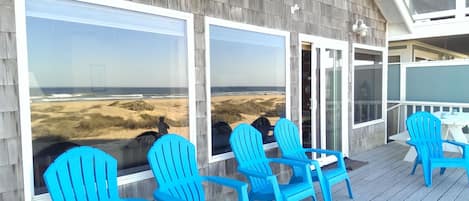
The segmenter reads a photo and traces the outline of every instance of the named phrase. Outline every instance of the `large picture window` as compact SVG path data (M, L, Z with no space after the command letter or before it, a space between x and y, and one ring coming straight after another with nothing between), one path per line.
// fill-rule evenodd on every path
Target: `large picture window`
M358 124L375 120L382 119L382 111L383 93L382 89L383 83L383 58L382 51L377 51L358 48L354 48L354 55L354 124Z
M210 117L211 149L212 156L223 154L231 151L228 139L232 130L240 123L249 123L259 130L262 135L264 144L275 141L273 134L273 126L278 119L286 116L286 83L287 71L286 42L289 36L283 32L259 31L255 28L242 29L237 26L225 26L230 23L208 23L209 61L210 105L209 110Z
M165 133L177 133L189 139L189 93L188 72L191 61L188 55L188 34L187 30L189 14L180 19L79 2L62 0L54 1L36 0L26 2L28 54L29 64L30 95L35 195L46 192L42 174L51 162L60 154L72 147L85 145L99 148L115 157L118 162L118 174L123 175L148 170L146 154L153 142Z

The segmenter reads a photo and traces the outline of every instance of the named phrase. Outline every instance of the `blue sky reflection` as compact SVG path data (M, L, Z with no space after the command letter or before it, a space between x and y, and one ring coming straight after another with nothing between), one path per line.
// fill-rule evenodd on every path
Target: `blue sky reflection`
M187 51L185 33L181 35L170 35L116 28L80 23L54 20L32 17L27 17L28 41L29 67L31 78L31 87L89 87L187 87Z
M211 87L242 86L269 86L278 87L285 86L285 37L274 35L223 27L214 25L210 25L210 60L211 82Z

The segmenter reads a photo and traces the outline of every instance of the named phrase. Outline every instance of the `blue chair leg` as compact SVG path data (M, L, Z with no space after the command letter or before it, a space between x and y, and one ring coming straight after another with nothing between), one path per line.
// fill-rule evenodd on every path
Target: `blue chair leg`
M331 187L328 182L320 182L320 185L323 198L324 201L332 201L331 188Z
M426 186L429 187L431 187L432 183L432 167L429 165L422 164L423 172Z
M351 199L353 199L353 195L351 185L350 179L348 178L346 178L346 183L348 191L349 197Z
M426 186L431 187L432 185L432 172L431 169L428 173L428 185Z
M413 167L413 168L410 174L410 175L414 175L415 173L416 168L418 164L418 159L417 156L414 162Z
M440 175L443 175L445 172L446 168L440 168Z
M318 201L318 200L315 194L313 194L312 197L313 201Z

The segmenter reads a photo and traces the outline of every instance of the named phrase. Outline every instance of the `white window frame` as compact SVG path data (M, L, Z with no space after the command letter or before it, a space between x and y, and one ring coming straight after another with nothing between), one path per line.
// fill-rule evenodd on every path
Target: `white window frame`
M34 195L32 140L30 102L28 64L26 21L26 10L25 8L26 0L17 0L15 1L17 50L19 99L21 139L22 156L24 199L29 200L37 201L42 200L50 200L49 193ZM104 6L112 8L144 13L166 17L180 19L186 21L187 59L188 98L189 100L188 112L189 116L189 140L196 145L196 127L195 74L194 51L194 43L193 14L136 3L123 0L72 0L78 2L91 4L99 6ZM118 177L118 185L123 185L140 181L154 177L151 170L144 171Z
M352 67L351 65L352 71L352 88L351 86L352 94L352 127L353 129L365 127L385 122L385 115L387 115L386 107L387 101L387 68L388 62L387 64L388 57L387 48L385 47L374 46L354 43L352 45ZM355 93L354 89L355 85L355 48L381 52L382 54L382 66L383 64L382 73L382 106L381 110L382 114L381 118L361 123L355 124L355 113L354 115L355 109L355 102L354 98Z
M206 66L206 85L207 119L207 141L208 143L207 152L209 160L209 163L226 160L234 157L233 152L229 152L216 155L212 157L212 147L211 114L211 83L210 76L211 78L210 65L210 25L214 25L219 26L246 31L262 33L271 35L275 35L285 37L285 88L286 108L285 115L286 113L286 118L290 118L291 105L290 104L291 100L290 85L290 32L261 27L253 25L246 24L215 18L209 17L205 17L205 44L206 52L205 56ZM278 147L276 141L271 143L265 144L263 146L264 150L267 150Z

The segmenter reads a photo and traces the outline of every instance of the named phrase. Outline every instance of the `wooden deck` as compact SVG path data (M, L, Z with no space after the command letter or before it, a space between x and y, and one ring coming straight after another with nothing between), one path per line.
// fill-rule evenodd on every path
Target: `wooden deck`
M435 170L433 174L433 187L427 188L424 184L421 167L418 167L415 175L409 175L413 164L402 160L408 150L408 147L394 142L352 157L352 159L369 162L368 164L348 173L351 179L354 196L355 201L420 201L422 200L427 201L439 200L444 201L469 201L469 186L465 171L462 169L447 169L443 176L439 176L439 171ZM349 201L345 182L334 185L332 189L334 201ZM316 191L320 201L322 200L318 186L316 186Z

